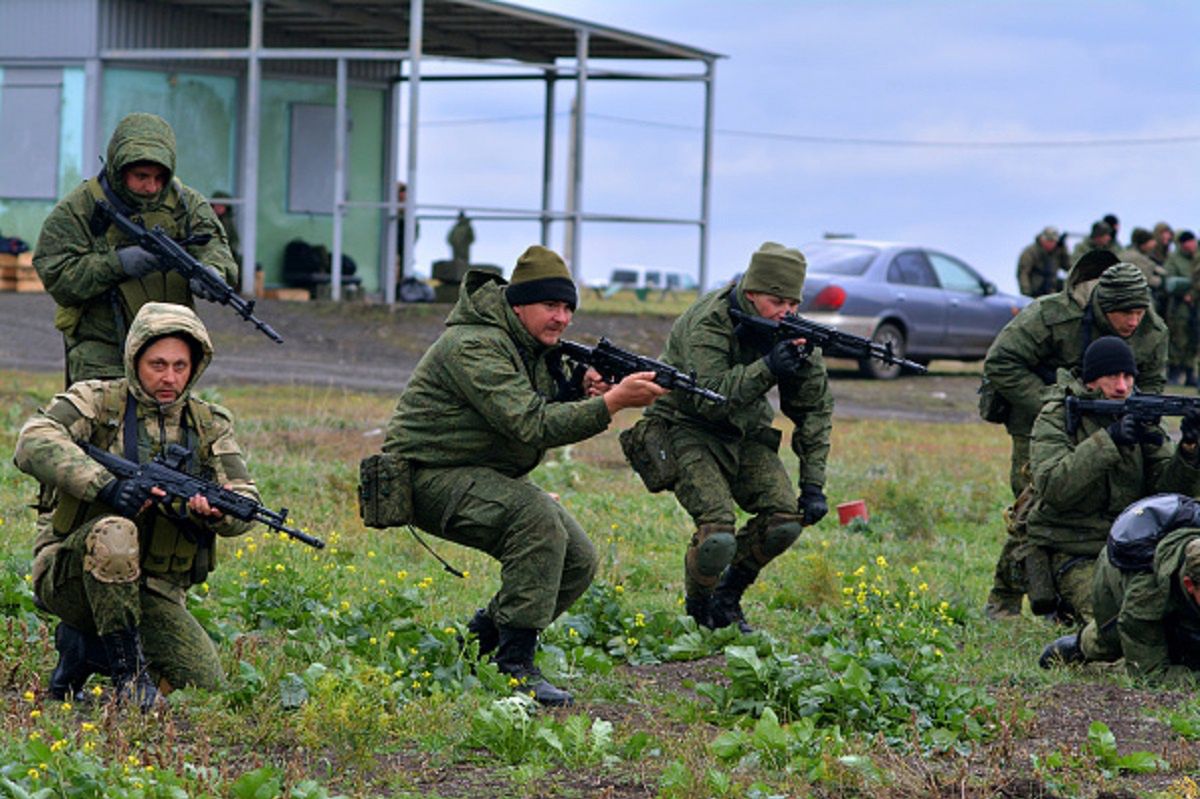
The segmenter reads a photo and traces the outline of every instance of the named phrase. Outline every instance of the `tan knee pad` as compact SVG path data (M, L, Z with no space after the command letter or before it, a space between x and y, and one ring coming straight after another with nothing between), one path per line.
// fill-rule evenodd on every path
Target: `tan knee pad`
M737 549L733 525L725 524L701 524L694 535L685 556L686 576L700 586L711 589L719 579L721 574L733 559Z
M110 516L98 519L86 537L87 550L83 560L84 570L101 583L128 583L136 581L140 575L138 532L132 521L121 517Z
M751 535L750 550L751 557L757 568L762 568L789 548L802 533L802 518L799 514L783 513L775 513L761 522L761 517L754 519L757 524L752 523L753 531Z

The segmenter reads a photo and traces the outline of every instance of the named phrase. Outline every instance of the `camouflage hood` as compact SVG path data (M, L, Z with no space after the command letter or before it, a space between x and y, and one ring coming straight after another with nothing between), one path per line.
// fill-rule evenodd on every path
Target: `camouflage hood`
M483 325L497 327L508 333L519 345L537 351L545 348L522 325L505 298L504 289L508 282L494 273L481 270L469 270L464 278L458 300L445 322L448 328L458 325Z
M188 341L192 346L194 364L190 379L178 398L163 409L185 402L196 382L205 370L212 357L212 344L205 327L193 310L181 305L157 302L151 302L142 306L131 324L126 342L124 357L125 372L131 392L139 403L159 404L144 391L138 378L135 360L137 355L151 340L167 335L176 335ZM197 350L201 353L199 358L194 357Z
M133 113L124 117L113 132L108 145L105 172L109 184L118 195L132 207L142 211L154 210L166 198L175 171L176 161L176 143L173 129L163 118L147 113ZM152 198L140 197L127 190L121 178L121 171L136 162L152 162L162 166L169 172L162 191Z
M1108 249L1097 249L1086 253L1073 264L1068 274L1064 290L1080 307L1086 307L1101 274L1109 267L1118 263L1119 259Z

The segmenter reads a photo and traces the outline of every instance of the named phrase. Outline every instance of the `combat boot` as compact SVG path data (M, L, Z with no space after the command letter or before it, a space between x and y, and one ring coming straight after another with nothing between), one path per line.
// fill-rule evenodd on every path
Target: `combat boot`
M1019 618L1022 616L1022 604L1024 595L1019 593L1013 594L997 591L994 587L988 597L984 609L984 616L989 620L995 621Z
M494 661L499 671L508 675L520 683L518 690L529 692L538 703L549 706L568 706L573 704L573 697L569 692L558 688L549 682L534 664L534 655L537 645L538 631L534 629L499 626L498 649Z
M711 611L711 596L687 596L685 599L685 612L696 622L699 627L706 629L715 629L712 618Z
M1044 649L1038 661L1039 666L1044 669L1048 669L1056 665L1067 665L1085 662L1085 658L1080 645L1078 632L1058 638Z
M745 619L740 601L747 587L755 581L758 573L740 564L733 564L725 571L713 594L711 604L711 617L714 628L722 628L735 623L742 634L755 632Z
M478 641L478 655L483 658L498 648L500 635L499 630L492 618L488 615L485 609L479 608L468 623L467 628L469 632Z
M59 701L77 700L84 685L92 674L109 675L108 658L99 636L86 633L60 620L55 633L55 644L59 659L50 679L49 692L52 698Z
M151 709L158 698L158 691L148 671L142 648L138 629L134 627L99 636L107 655L118 704L132 699L143 713L147 712Z

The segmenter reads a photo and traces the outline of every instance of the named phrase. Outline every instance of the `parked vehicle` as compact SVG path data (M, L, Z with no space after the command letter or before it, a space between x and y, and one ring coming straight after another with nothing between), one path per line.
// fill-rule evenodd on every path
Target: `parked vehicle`
M673 290L697 290L697 282L690 274L653 267L630 265L616 267L612 270L607 285L609 289L638 289Z
M891 345L895 354L926 365L933 358L981 361L999 330L1030 302L1030 298L1002 293L962 260L930 248L905 244L846 239L816 241L801 248L809 264L800 315L841 330ZM896 378L902 369L875 360L865 360L858 365L865 375L880 379Z

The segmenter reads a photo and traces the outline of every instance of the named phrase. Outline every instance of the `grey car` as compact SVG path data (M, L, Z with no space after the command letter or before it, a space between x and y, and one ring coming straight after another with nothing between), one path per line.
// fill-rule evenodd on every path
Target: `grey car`
M998 331L1031 301L1027 297L1005 294L960 259L930 248L906 244L847 239L813 241L801 248L809 264L800 316L885 344L890 342L895 354L926 365L931 359L982 360ZM860 362L860 370L867 376L882 379L897 378L902 368L871 359Z

